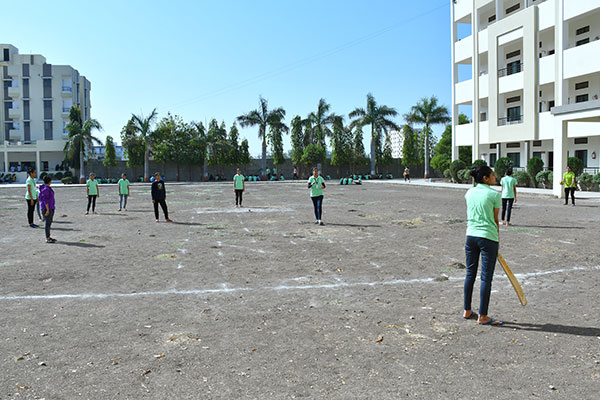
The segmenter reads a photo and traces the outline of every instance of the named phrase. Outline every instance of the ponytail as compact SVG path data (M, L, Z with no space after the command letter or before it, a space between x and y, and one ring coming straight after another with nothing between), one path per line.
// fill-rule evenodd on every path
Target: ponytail
M489 166L485 165L483 166L478 166L471 169L470 174L473 178L475 182L479 184L484 183L484 177L489 177L490 175L493 171Z

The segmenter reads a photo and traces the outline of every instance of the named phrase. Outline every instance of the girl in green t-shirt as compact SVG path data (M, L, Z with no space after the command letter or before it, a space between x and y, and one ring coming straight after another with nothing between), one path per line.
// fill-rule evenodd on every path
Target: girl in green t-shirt
M516 190L517 180L513 176L513 168L508 168L506 172L507 175L502 178L500 182L502 189L502 201L501 224L505 224L508 226L510 226L511 213L513 205L517 200L517 188Z
M93 214L96 214L95 210L96 202L96 198L99 197L99 187L98 182L95 178L95 174L90 172L89 178L86 183L86 188L88 201L87 204L87 209L85 215L89 215L90 205L91 205Z
M464 319L470 319L476 317L471 308L472 293L477 273L479 261L481 255L481 276L480 299L478 323L484 325L499 325L503 323L487 316L492 285L492 281L499 248L499 231L498 216L501 203L501 194L489 186L496 184L496 177L492 169L486 165L471 169L471 175L477 185L469 190L465 196L467 207L468 224L465 248L466 260L466 275L464 285Z
M26 193L25 197L28 208L27 213L28 223L30 227L35 228L40 227L34 223L34 216L35 206L38 200L37 191L36 180L37 172L35 168L29 168L27 172L28 172L28 177L26 183Z
M311 199L313 203L314 211L316 219L315 224L324 225L322 221L322 210L323 194L323 190L326 186L323 177L319 175L319 170L315 167L313 170L313 176L310 177L308 181L308 188L310 189L310 193Z

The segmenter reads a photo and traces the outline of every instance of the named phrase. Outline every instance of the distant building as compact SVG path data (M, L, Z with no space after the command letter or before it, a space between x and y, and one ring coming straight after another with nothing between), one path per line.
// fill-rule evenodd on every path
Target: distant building
M105 156L105 146L93 146L92 151L90 155L90 159L98 160L99 161L103 161ZM125 160L125 149L124 147L119 145L115 145L116 160L118 161L121 160Z
M394 159L398 159L402 158L402 149L404 140L404 136L402 130L398 131L394 130L389 132L391 142L392 150L392 156Z
M71 106L76 105L81 107L83 121L90 119L90 82L75 69L68 65L56 65L48 64L45 57L35 54L19 54L18 49L10 44L0 44L0 66L2 70L3 90L2 95L4 108L0 113L0 125L2 129L0 136L0 151L3 155L3 162L0 162L0 171L8 171L19 168L26 171L28 167L35 167L40 171L53 171L56 165L60 165L64 159L63 151L67 134L66 127Z

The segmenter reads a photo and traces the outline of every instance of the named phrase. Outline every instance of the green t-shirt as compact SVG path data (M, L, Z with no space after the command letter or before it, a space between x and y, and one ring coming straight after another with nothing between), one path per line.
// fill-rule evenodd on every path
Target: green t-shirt
M273 168L273 174L276 175L277 173L277 169L275 168Z
M517 183L517 181L514 177L510 176L506 176L501 179L502 193L502 198L509 199L513 199L515 198L514 189Z
M98 184L97 180L93 179L95 180L88 179L86 183L86 185L88 188L89 189L88 192L89 195L98 195Z
M266 174L270 174L270 170L268 167L266 170Z
M38 194L36 186L36 182L34 178L30 177L29 176L26 182L26 189L27 189L25 197L26 200L37 200L38 196ZM29 192L31 191L31 197L29 193Z
M497 242L499 241L498 231L498 227L494 219L494 209L499 209L501 206L501 196L499 192L484 184L478 184L477 186L468 190L465 196L467 207L467 214L468 222L466 235L469 236L485 238Z
M119 189L119 193L122 195L128 195L129 193L129 187L130 183L128 179L121 179L118 181Z
M244 188L244 181L245 177L241 174L236 174L233 178L236 190L243 190Z
M565 172L563 176L563 181L566 188L571 188L576 186L575 176L574 172Z
M310 188L310 196L313 197L317 197L323 195L323 191L322 186L325 182L324 178L321 175L316 178L312 175L307 182L312 185Z

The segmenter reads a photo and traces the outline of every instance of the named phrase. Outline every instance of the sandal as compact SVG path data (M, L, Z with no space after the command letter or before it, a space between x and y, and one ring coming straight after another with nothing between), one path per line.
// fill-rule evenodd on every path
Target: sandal
M480 325L484 325L499 326L503 324L503 321L494 319L495 318L490 318L490 320L484 323L477 323Z
M471 313L468 317L464 317L464 315L463 315L463 319L468 320L473 319L477 319L478 317L478 316L475 312L471 310Z

